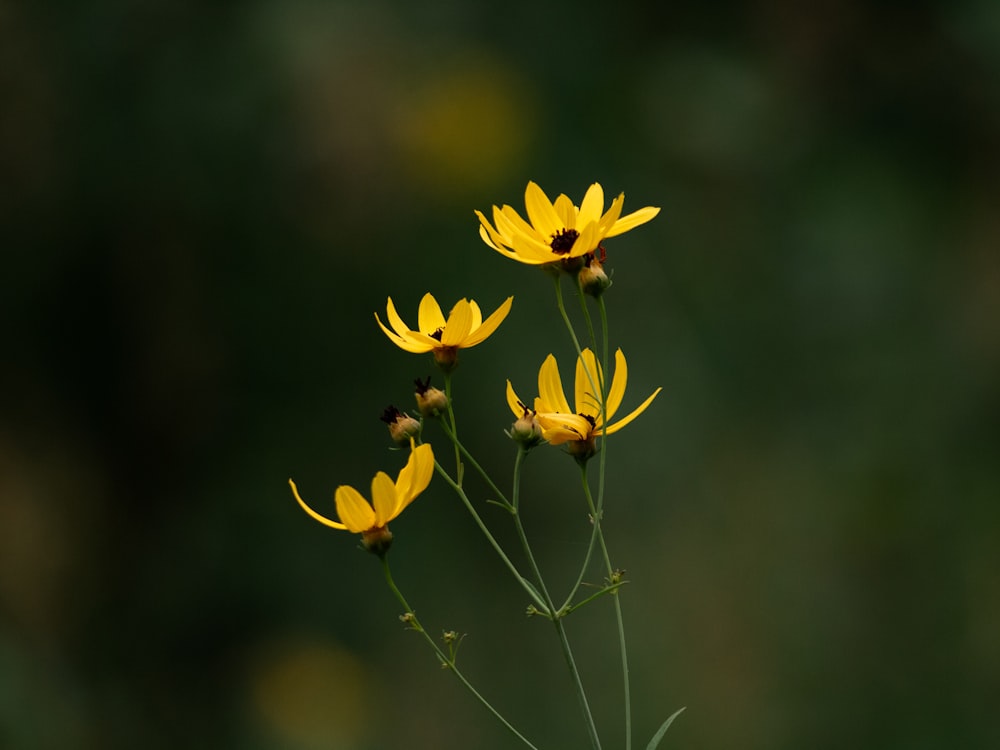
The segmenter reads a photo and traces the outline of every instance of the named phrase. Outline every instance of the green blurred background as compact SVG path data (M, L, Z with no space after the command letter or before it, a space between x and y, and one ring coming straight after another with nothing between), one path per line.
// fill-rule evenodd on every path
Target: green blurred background
M611 444L607 530L615 559L632 580L623 596L633 662L637 745L675 708L688 706L663 748L994 748L1000 746L1000 178L1000 10L992 0L896 4L872 2L536 3L245 1L0 2L0 201L4 358L0 420L0 746L7 748L514 748L514 743L402 627L377 565L348 537L314 524L291 501L286 478L327 511L337 483L366 487L374 471L399 467L377 417L387 403L409 406L412 379L432 373L430 362L393 348L372 320L390 293L409 321L426 290L446 304L470 295L490 309L514 293L513 314L490 342L462 355L455 400L469 445L500 478L511 470L504 378L528 393L545 354L571 358L544 275L496 255L479 241L473 209L522 201L527 179L578 199L595 179L630 208L663 206L657 220L608 243L616 283L608 295L613 338L630 357L629 408L662 384L659 400ZM441 481L393 526L395 576L428 626L467 632L461 663L489 697L544 749L586 746L551 627L523 616L525 601ZM532 455L526 471L526 522L555 581L564 581L588 534L571 461L552 448ZM612 611L604 602L569 620L608 748L621 747L620 700ZM503 512L484 506L483 513L509 539Z

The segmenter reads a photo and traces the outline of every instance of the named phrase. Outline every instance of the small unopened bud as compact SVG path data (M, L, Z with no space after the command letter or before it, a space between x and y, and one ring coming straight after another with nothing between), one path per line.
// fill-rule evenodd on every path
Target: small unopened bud
M416 386L415 396L418 409L424 417L434 417L448 408L448 400L446 394L442 391L434 387L430 386L430 376L428 376L425 383L418 378L414 381Z
M586 256L587 262L580 271L578 276L581 289L587 294L598 298L612 283L603 268L606 258L606 254L603 248L599 248L596 252Z
M408 445L411 439L419 434L421 427L420 422L411 416L398 410L395 406L389 405L382 413L380 420L387 424L390 435L394 442L400 445Z
M536 417L536 413L519 402L518 402L523 408L523 414L513 424L508 434L511 439L525 448L531 448L542 442L542 428Z

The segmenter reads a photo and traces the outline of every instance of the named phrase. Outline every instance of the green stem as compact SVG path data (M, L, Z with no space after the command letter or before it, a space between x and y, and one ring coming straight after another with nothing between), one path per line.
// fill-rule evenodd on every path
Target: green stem
M582 353L582 349L572 324L565 309L560 280L560 276L554 276L554 283L558 309L573 343L576 352L579 357Z
M555 627L571 678L575 687L589 737L594 750L601 750L601 745L596 726L583 683L579 673L562 619L562 612L557 612L534 556L520 517L519 509L521 474L524 459L528 452L521 446L515 459L512 494L512 510L516 531L533 574L548 608L552 615L551 619Z
M552 615L552 610L549 606L520 573L490 531L478 513L461 486L441 467L440 463L435 460L435 468L439 475L443 477L459 497L483 534L519 584L545 615Z
M461 463L457 437L457 423L452 403L451 372L445 372L445 392L447 403L447 409L448 421L450 425L450 431L455 448L456 478L457 485L461 487L463 480L463 467Z
M623 616L620 598L615 591L614 600L619 639L623 678L623 689L625 708L625 718L626 750L631 750L632 739L630 685L630 679ZM605 381L603 385L608 385L606 380L609 363L609 329L607 312L603 294L596 298L601 320L602 338L602 364ZM605 496L607 448L606 435L606 421L602 427L601 454L599 468L597 511L602 515ZM599 530L600 541L609 577L613 573L602 530ZM602 389L602 409L607 400L607 392Z
M500 503L510 509L511 505L504 494L497 486L489 475L472 455L458 439L445 422L442 422L442 427L448 437L458 449L461 454L468 461L496 495Z
M408 625L425 639L441 661L488 711L494 715L512 734L533 750L539 749L526 738L503 716L495 709L483 695L479 693L457 667L453 657L446 655L443 651L425 630L419 622L414 612L393 580L388 562L387 555L380 556L386 581L389 587L406 612Z
M612 594L614 602L621 657L623 680L623 689L625 709L626 750L630 750L632 730L631 725L631 717L630 682L625 631L620 597L616 591ZM593 498L586 477L586 473L583 469L581 473L584 492L594 523L597 528L597 534L609 581L611 581L614 573L609 554L601 527L601 519L602 509L594 504Z

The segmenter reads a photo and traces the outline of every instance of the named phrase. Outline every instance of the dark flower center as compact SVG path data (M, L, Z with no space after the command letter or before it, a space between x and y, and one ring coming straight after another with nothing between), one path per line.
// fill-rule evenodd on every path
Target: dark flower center
M590 415L581 413L578 415L582 417L591 425L592 429L596 428L596 418Z
M432 338L438 341L442 340L443 333L444 327L440 327L428 335Z
M550 246L554 254L561 255L568 253L572 250L575 241L580 234L574 229L563 229L558 232L553 234Z
M422 380L418 378L414 381L416 388L416 393L422 395L426 393L430 388L430 384L431 376L427 376L426 381L422 381Z

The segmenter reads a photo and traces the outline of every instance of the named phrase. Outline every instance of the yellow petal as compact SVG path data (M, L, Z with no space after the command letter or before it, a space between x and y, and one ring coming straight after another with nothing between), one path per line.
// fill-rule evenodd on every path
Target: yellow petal
M470 299L469 302L472 314L472 322L470 328L470 333L474 333L482 324L483 319L481 310L477 302Z
M397 515L421 493L426 489L433 475L434 469L434 458L431 444L423 444L412 449L406 465L400 472L395 483L398 506Z
M445 326L445 319L440 307L434 297L428 292L421 300L418 311L418 331L425 334L431 334Z
M598 225L597 221L592 221L584 226L579 235L576 239L570 252L562 257L579 257L594 251L599 244L600 239L598 235Z
M557 261L566 256L554 253L550 246L525 235L517 235L512 241L514 248L518 255L518 260L525 263L538 265Z
M607 425L606 434L613 434L628 424L641 414L650 404L663 388L657 388L642 404L627 416L615 423Z
M600 390L601 386L601 369L592 351L588 348L583 350L577 361L575 373L575 408L577 413L585 413L599 419L601 408Z
M428 344L424 341L415 338L414 333L409 333L404 337L396 334L389 330L381 321L376 312L375 316L378 324L381 329L394 344L408 352L415 353L423 353L431 351L437 346L437 342L432 340L433 344Z
M509 244L518 236L530 237L536 241L544 244L550 239L551 235L544 235L523 219L516 210L506 204L501 211L495 215L497 231L509 241L504 244Z
M535 182L531 181L528 185L525 194L525 205L529 219L536 230L545 237L550 237L565 228L557 212L544 192Z
M480 211L475 211L476 215L478 216L481 223L480 228L480 234L485 243L496 250L501 250L504 244L503 239Z
M484 321L481 324L478 328L474 328L463 344L466 349L480 343L490 336L499 326L509 314L512 304L513 297L508 297L506 301Z
M581 204L579 214L577 218L577 229L581 226L585 226L591 222L599 222L603 211L604 201L604 195L602 187L599 183L593 183L588 189Z
M387 300L387 320L394 331L401 337L405 338L407 333L411 331L399 315L390 296Z
M545 360L540 368L538 377L539 397L545 405L544 411L550 411L570 414L572 411L567 403L557 365L554 355L550 354Z
M450 313L440 341L441 345L454 347L463 345L470 332L473 317L471 307L467 299L463 299L458 301Z
M620 193L618 197L613 200L610 208L600 219L598 230L601 237L605 237L612 226L616 223L620 216L624 201L624 193Z
M329 527L341 530L348 530L348 527L342 523L337 522L327 518L319 514L310 508L302 499L299 494L295 483L289 478L289 484L296 500L306 513L315 520Z
M520 400L516 394L509 379L507 380L506 397L508 405L516 418L520 418L523 416L526 406L523 401Z
M356 533L362 533L376 526L375 520L375 513L370 505L360 493L352 487L345 485L337 487L335 494L335 499L338 515L346 528L350 531Z
M615 351L615 369L609 393L606 409L605 422L610 422L622 402L624 394L626 389L628 372L626 359L620 348Z
M618 219L605 236L610 237L617 236L651 220L659 213L660 208L656 207L646 207Z
M577 220L578 210L569 197L564 194L560 194L554 203L554 207L561 220L564 228L575 228L577 225Z
M589 422L582 416L571 414L538 413L537 419L543 430L543 436L550 444L557 445L570 441L583 440L589 435L592 428Z
M374 520L373 527L382 527L398 515L401 510L395 484L385 472L379 471L372 480L371 488L374 511Z

